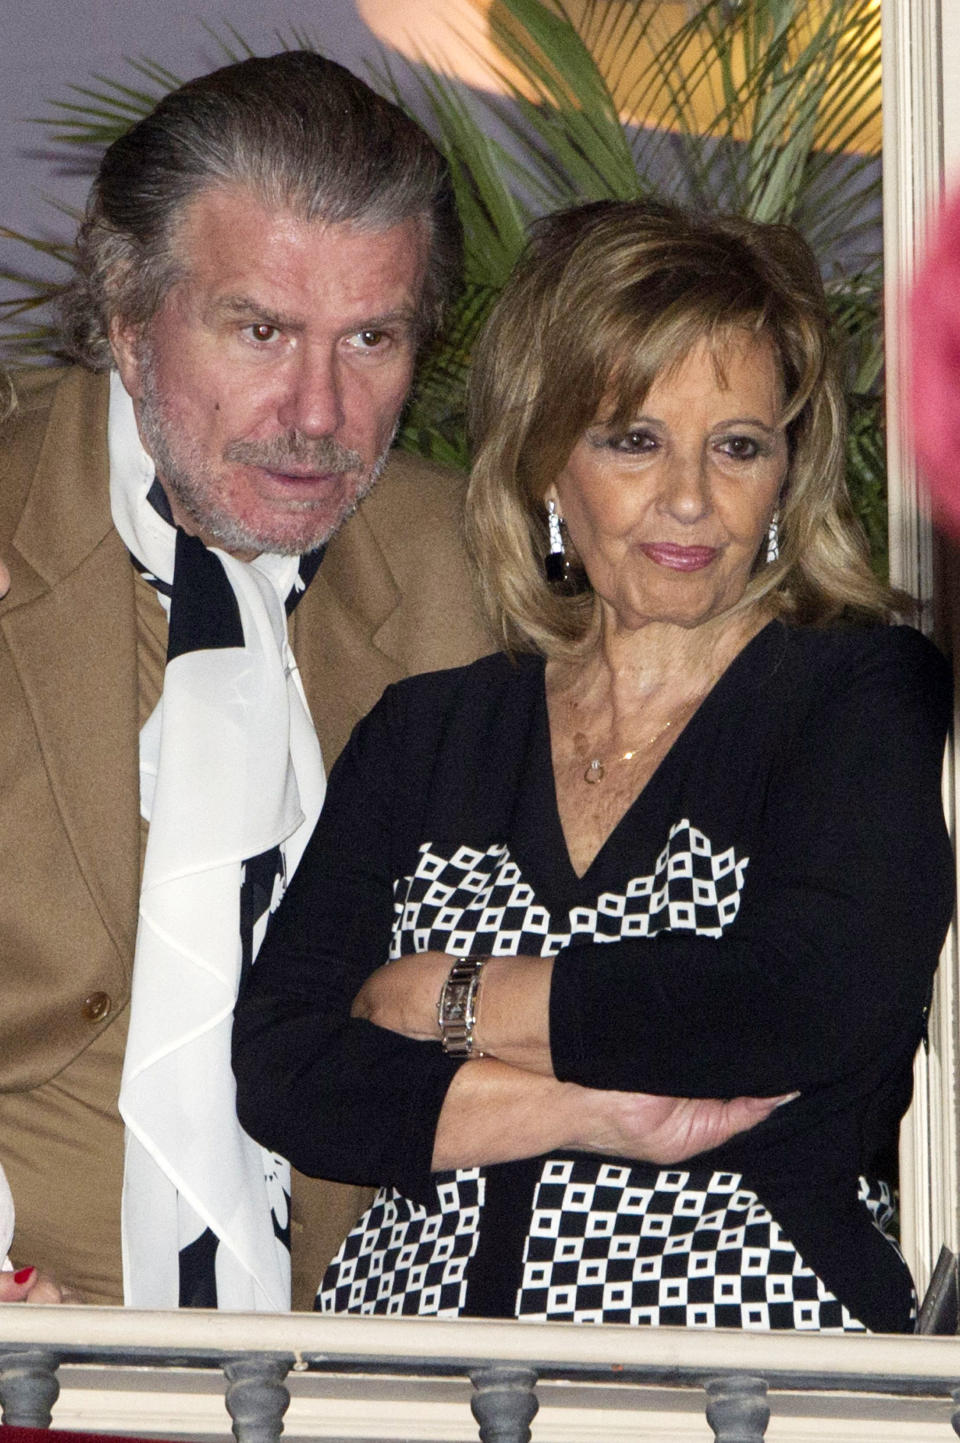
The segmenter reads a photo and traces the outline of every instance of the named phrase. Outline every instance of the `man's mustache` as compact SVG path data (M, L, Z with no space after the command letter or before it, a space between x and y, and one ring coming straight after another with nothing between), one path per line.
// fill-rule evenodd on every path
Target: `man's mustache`
M364 470L365 464L359 453L343 446L332 437L313 437L305 435L296 428L264 440L231 442L224 450L224 460L237 464L254 466L282 473L306 472L339 474Z

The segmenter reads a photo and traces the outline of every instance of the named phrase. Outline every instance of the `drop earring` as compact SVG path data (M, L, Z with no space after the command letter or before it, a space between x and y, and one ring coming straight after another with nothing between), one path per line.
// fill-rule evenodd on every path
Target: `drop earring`
M565 549L561 529L561 520L554 500L549 499L546 503L549 539L549 550L544 559L544 572L547 582L554 585L567 581Z
M768 565L774 563L778 560L780 552L779 543L779 511L777 508L772 515L767 534L767 541L766 560Z

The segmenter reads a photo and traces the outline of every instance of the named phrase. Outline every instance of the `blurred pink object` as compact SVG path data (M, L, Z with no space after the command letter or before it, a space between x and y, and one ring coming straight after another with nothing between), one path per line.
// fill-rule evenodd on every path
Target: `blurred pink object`
M960 192L950 197L939 218L909 301L910 398L915 444L923 478L931 494L938 519L955 534L960 535Z

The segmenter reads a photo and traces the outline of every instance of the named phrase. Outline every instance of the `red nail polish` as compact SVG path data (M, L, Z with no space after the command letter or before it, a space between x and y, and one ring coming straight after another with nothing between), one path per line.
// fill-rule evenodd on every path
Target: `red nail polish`
M32 1266L21 1269L14 1273L14 1281L19 1285L26 1283L36 1273L36 1268Z

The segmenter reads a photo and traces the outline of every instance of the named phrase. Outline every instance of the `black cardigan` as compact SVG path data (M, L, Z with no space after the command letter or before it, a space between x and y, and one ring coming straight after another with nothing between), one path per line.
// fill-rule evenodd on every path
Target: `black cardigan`
M414 1042L348 1015L361 981L389 956L397 887L402 905L424 850L448 858L465 845L481 854L506 847L540 908L544 946L504 946L524 916L502 917L465 948L437 911L416 913L421 935L405 934L400 913L394 950L556 951L550 1010L551 1048L556 1076L588 1086L705 1097L801 1091L800 1098L697 1163L739 1172L840 1301L874 1330L907 1327L910 1289L856 1197L856 1176L883 1173L911 1092L911 1068L953 899L953 862L940 804L940 771L951 697L946 665L930 644L911 628L803 629L772 622L742 651L699 708L582 879L570 865L556 809L541 658L492 656L466 668L416 677L391 688L356 732L334 771L320 822L239 999L234 1037L239 1113L247 1130L309 1174L389 1185L423 1203L436 1196L429 1170L436 1120L455 1067L436 1044ZM527 1163L483 1170L515 1189ZM697 886L696 853L706 854L713 894ZM624 903L630 877L644 896Z

